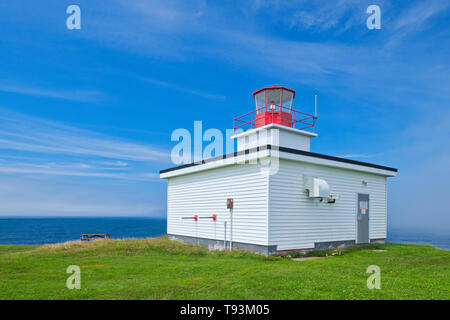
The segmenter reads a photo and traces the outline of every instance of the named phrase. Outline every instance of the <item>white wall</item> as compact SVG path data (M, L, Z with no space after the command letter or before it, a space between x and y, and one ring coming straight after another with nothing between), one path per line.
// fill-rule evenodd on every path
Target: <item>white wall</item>
M233 241L254 244L267 245L268 223L267 219L268 201L268 175L260 170L260 165L256 164L249 165L234 165L168 178L168 197L167 210L168 214L167 229L168 234L223 240L223 221L227 220L227 240L230 240L230 234L229 211L226 207L226 198L234 198L233 223ZM193 220L182 220L181 217L197 215L206 216L217 214L217 222L200 219L197 223Z
M233 213L233 241L263 245L277 245L279 250L314 248L314 242L356 240L356 217L357 193L369 193L370 199L369 238L374 239L386 238L386 176L309 163L280 159L278 173L268 176L259 164L233 165L168 178L168 201L167 205L168 215L167 229L168 234L223 240L223 221L228 221L227 240L230 240L229 211L225 205L226 198L233 198L235 207ZM339 198L334 204L322 203L307 197L304 185L304 175L319 176L327 181L331 192L339 194ZM180 218L196 215L203 216L217 214L217 222L200 219L197 223L193 220L184 220ZM367 181L367 187L362 184L363 180Z
M299 133L292 131L284 130L280 129L282 130L278 130L278 133L279 137L274 139L278 139L277 143L273 143L276 145L293 149L299 150L310 151L310 141L311 137L310 136L298 134Z
M278 173L269 177L269 245L278 245L278 250L284 250L304 248L314 248L314 242L356 240L356 211L357 193L370 193L370 208L369 237L373 239L386 238L386 177L374 174L280 159L280 164ZM320 203L308 198L305 191L303 175L311 175L323 178L328 182L331 192L339 194L339 198L335 204ZM367 186L363 186L362 180L367 181Z
M317 136L317 134L304 131L283 126L275 124L271 124L269 125L247 131L243 133L235 135L234 137L237 141L237 151L240 151L266 145L271 145L306 151L310 151L310 138Z

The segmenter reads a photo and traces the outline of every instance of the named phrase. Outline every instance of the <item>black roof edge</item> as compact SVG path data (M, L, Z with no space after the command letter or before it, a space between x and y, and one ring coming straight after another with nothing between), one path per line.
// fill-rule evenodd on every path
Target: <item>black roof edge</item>
M398 169L380 165L365 162L332 156L317 153L301 150L283 147L274 146L270 145L264 145L266 146L257 147L227 154L211 158L204 160L182 165L176 167L165 169L160 171L160 174L204 164L218 160L227 159L245 154L248 154L260 151L269 150L278 150L282 152L307 156L323 159L352 164L364 166L379 169L395 172L398 172Z
M389 171L398 172L398 169L380 165L365 162L343 158L332 156L317 153L300 150L283 147L279 147L279 151L296 154L314 157L329 160L346 163L358 165L375 168Z
M257 147L227 154L207 159L204 160L191 163L182 165L175 167L163 170L160 171L160 174L172 171L191 167L216 161L216 160L220 160L232 158L234 157L261 151L273 149L271 145L264 145L266 146Z

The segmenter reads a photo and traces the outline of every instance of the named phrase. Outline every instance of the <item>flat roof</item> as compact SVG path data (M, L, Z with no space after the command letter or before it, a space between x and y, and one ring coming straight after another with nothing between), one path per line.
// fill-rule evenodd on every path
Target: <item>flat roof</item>
M293 154L306 156L320 159L324 159L338 162L351 164L395 172L398 172L398 169L389 167L370 163L354 160L316 153L307 151L276 146L270 145L262 146L244 150L203 160L166 169L160 171L160 174L191 167L198 166L219 160L228 159L246 154L256 153L257 152L267 150L279 150L277 151Z

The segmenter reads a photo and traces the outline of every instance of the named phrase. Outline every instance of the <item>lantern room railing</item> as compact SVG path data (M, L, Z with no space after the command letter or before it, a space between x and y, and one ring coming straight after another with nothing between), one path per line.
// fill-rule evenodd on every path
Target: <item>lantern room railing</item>
M313 115L308 114L291 108L278 105L272 105L274 109L270 109L265 106L242 115L233 119L233 125L235 133L239 129L244 131L255 128L256 116L257 114L268 111L281 111L289 113L292 115L292 127L301 130L311 128L312 132L314 132L315 122L317 118ZM274 115L273 113L269 113L264 116L273 119Z

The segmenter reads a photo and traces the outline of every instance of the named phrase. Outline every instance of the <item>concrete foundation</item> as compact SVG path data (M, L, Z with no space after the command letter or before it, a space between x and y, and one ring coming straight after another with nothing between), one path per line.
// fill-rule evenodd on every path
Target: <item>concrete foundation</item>
M277 245L268 246L237 242L233 242L233 249L253 252L265 255L282 254L292 252L300 252L305 253L314 250L322 250L342 248L355 245L355 240L346 240L342 241L316 242L314 248L306 248L287 250L277 250ZM230 247L230 242L227 240L225 244L223 240L210 239L208 238L201 238L179 235L168 234L169 240L179 241L184 243L203 246L211 250L224 250L225 247L228 251ZM386 239L371 239L369 243L384 243Z
M370 243L378 243L383 244L385 243L385 239L384 238L382 239L372 239L371 238Z
M344 248L350 246L355 245L355 240L346 240L342 241L319 242L314 243L314 248L303 248L299 249L283 250L277 250L276 253L279 254L285 254L291 252L295 252L306 253L310 251L317 250L324 250L333 249Z
M177 235L168 234L169 241L170 240L182 241L180 242L191 244L203 246L208 248L211 250L223 250L225 245L227 250L230 248L230 242L228 241L224 244L223 240L210 239L206 238L199 238L187 236ZM253 244L237 242L232 241L233 249L253 252L266 255L276 254L276 246L268 246Z
M355 245L355 240L345 240L343 241L337 241L323 242L319 242L315 243L315 247L314 250L322 250L333 249L344 248L350 246Z

